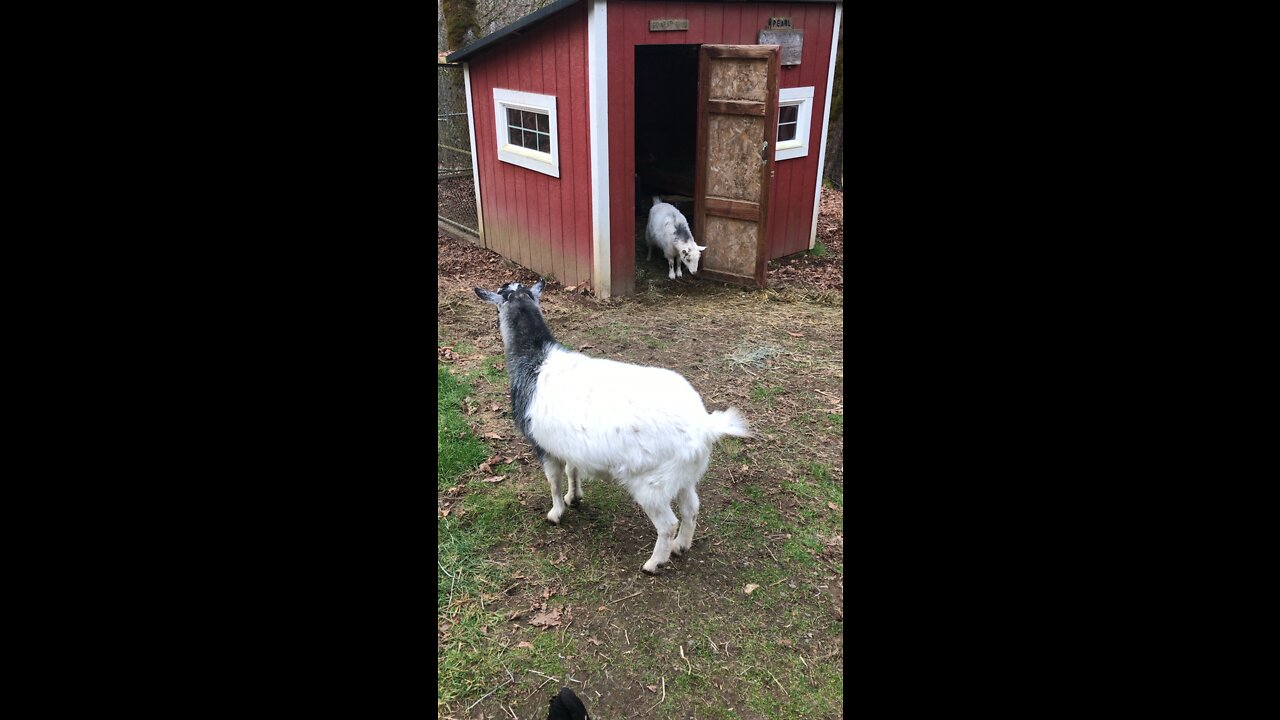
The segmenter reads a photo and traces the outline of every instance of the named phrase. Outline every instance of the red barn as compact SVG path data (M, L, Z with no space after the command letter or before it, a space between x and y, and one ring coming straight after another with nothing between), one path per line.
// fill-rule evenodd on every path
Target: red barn
M684 211L698 243L707 246L698 274L763 287L766 261L812 248L816 229L819 188L842 2L656 2L649 0L559 0L449 55L448 61L465 67L481 243L517 263L572 286L588 281L601 297L634 293L637 252L643 252L643 227L654 194Z

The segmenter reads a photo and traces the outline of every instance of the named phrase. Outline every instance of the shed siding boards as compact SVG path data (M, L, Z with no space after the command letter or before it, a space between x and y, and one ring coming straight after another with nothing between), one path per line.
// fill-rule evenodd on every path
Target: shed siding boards
M478 170L486 247L542 275L552 275L566 285L576 285L591 279L589 136L587 121L586 3L579 3L496 45L469 61L477 148L476 165ZM497 119L494 115L493 89L498 88L556 96L560 177L556 178L501 161L496 154Z
M634 292L635 246L634 210L635 136L634 108L635 46L665 44L758 44L758 31L767 27L769 17L791 17L794 28L805 30L800 66L781 66L778 77L778 88L815 87L807 156L775 162L766 257L773 259L809 249L821 142L822 119L826 111L826 90L835 14L835 3L811 4L655 2L644 0L608 0L611 225L613 294L624 295ZM649 20L663 18L688 19L688 31L649 32Z

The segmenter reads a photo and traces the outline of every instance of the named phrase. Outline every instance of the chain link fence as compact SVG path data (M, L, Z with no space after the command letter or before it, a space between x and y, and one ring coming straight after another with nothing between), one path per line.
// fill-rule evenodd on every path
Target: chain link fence
M479 238L479 226L473 175L474 161L471 154L466 105L465 83L462 66L438 64L438 220Z

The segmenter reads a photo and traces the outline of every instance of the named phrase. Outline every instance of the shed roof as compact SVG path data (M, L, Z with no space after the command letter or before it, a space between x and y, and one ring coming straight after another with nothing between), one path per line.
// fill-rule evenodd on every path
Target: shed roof
M459 49L448 55L447 62L452 63L463 61L511 36L520 36L524 30L569 7L583 0L556 0L550 4L502 28ZM843 0L768 0L768 2L797 4L804 3L819 3L832 4ZM708 0L714 2L734 3L751 2L759 2L763 0Z

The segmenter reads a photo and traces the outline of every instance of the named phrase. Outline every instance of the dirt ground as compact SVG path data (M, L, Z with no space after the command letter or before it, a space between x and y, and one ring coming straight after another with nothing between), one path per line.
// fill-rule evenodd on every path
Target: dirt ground
M547 484L528 445L513 427L507 393L496 310L474 296L473 287L495 290L508 281L535 282L538 276L483 248L438 236L438 361L460 376L476 378L476 390L465 407L473 432L491 447L490 461L459 483L438 493L438 519L459 511L470 493L507 492L520 518L509 542L488 551L484 561L505 567L529 553L547 559L564 581L541 588L519 575L515 591L482 596L481 608L514 617L505 630L487 629L504 648L538 643L539 635L559 630L558 661L587 703L593 717L837 717L843 676L843 225L840 193L824 189L818 230L827 255L798 257L770 264L768 291L757 291L689 277L668 281L664 261L637 259L637 295L605 301L549 284L541 304L555 339L588 355L675 369L689 380L711 411L732 405L743 411L759 438L714 451L712 465L699 485L702 504L694 547L655 578L638 571L653 546L653 525L624 493L585 482L586 503L555 528L541 518L551 506ZM442 701L440 717L544 717L552 687L531 672L491 696ZM529 616L548 609L548 598L560 613L560 626L529 627ZM457 635L453 621L437 630L441 654ZM653 639L648 665L634 654L642 636ZM504 480L485 485L498 463L512 469ZM688 683L680 693L673 682L689 661ZM792 676L781 675L792 656L799 659ZM686 608L696 609L697 620L679 621ZM760 656L784 652L777 665ZM767 591L743 592L752 583Z

